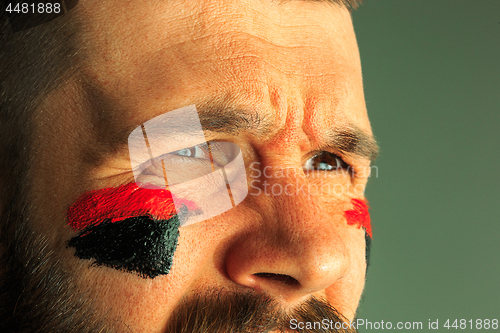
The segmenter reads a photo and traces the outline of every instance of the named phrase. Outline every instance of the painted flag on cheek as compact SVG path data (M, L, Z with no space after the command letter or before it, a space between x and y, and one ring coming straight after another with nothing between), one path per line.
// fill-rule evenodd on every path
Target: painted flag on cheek
M344 212L344 216L346 219L348 224L356 226L359 228L364 228L368 236L372 239L371 219L368 211L369 207L365 200L357 199L352 199L351 204L353 205L353 209Z
M68 224L79 234L68 241L68 246L75 248L75 255L81 259L93 260L93 265L98 266L102 265L121 270L138 273L140 276L152 278L169 273L178 241L180 220L184 215L195 214L198 209L192 202L185 200L178 200L183 203L182 211L177 212L173 203L173 195L166 189L144 189L132 183L120 187L103 189L89 192L83 195L69 208L67 214Z

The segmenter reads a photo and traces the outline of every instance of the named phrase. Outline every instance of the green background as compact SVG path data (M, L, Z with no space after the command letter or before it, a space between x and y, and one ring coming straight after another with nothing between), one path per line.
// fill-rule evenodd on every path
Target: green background
M469 325L466 330L442 328L447 319L500 319L500 197L498 186L500 182L500 1L384 0L365 0L365 4L352 14L361 55L366 101L374 132L381 146L381 155L375 163L378 168L378 177L372 177L366 194L370 202L374 234L371 266L357 317L375 322L422 321L427 332L428 320L439 320L439 331L471 332ZM361 332L382 330L367 330L360 327Z

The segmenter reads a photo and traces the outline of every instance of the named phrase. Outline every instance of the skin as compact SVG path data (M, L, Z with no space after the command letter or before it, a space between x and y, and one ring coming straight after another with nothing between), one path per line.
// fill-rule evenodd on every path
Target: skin
M32 225L35 231L48 236L56 258L63 267L74 274L78 290L92 296L98 309L121 330L137 332L161 332L180 299L196 291L215 287L233 291L254 290L272 295L287 308L292 308L312 295L322 296L348 318L353 319L363 289L366 269L364 231L346 223L343 212L351 207L348 201L363 194L344 194L335 197L323 195L250 195L238 207L212 219L180 229L179 244L170 274L150 279L104 267L89 267L89 261L77 259L72 248L66 248L66 241L76 234L66 225L65 211L83 193L90 190L116 186L133 180L126 143L128 134L144 122L170 110L215 99L226 98L228 105L254 110L273 121L272 131L262 134L242 133L236 136L214 134L211 138L236 142L241 147L246 165L256 161L275 170L286 168L296 170L285 177L268 177L267 183L296 186L314 182L300 168L324 139L324 130L353 124L371 134L364 100L359 55L349 11L323 2L292 1L281 4L267 0L113 1L81 0L75 10L79 10L84 28L79 35L83 62L80 71L46 98L35 117L37 150L33 167L32 206L36 219ZM367 177L338 176L336 181L347 189L366 184ZM289 275L298 281L299 285L287 285L273 279L254 275L261 272ZM370 161L343 155L344 160L356 168L366 167Z

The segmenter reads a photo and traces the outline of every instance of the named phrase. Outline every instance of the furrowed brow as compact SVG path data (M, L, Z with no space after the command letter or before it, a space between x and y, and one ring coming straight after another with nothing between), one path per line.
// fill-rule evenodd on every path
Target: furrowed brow
M269 133L272 129L275 120L261 115L257 112L249 112L249 110L245 110L232 107L223 107L215 105L208 106L198 108L200 120L203 129L205 130L228 134L232 135L236 135L242 131L247 131L257 136ZM327 133L326 146L339 151L344 154L353 155L373 161L378 157L379 147L373 136L363 131L353 124L344 128L336 129Z
M197 105L198 117L202 128L206 136L210 132L222 133L235 136L242 132L247 132L257 137L264 136L272 132L275 125L273 114L263 114L255 110L239 107L232 106L227 103L222 103L214 100ZM348 126L327 131L326 130L324 143L319 149L331 149L336 150L343 154L351 155L372 161L376 159L379 151L378 145L373 136L353 125ZM168 137L178 134L185 135L200 135L188 123L187 126L181 121L177 122L173 118L167 127L161 124L151 126L150 129L157 135L161 135Z

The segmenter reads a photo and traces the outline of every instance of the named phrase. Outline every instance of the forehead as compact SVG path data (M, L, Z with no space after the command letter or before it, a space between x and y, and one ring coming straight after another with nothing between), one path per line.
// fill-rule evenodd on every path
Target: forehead
M92 88L94 101L99 100L109 114L124 119L124 124L137 125L159 114L185 105L206 103L216 98L225 98L225 102L275 115L278 123L284 124L292 109L297 109L296 119L302 119L306 110L311 128L320 123L328 128L355 120L360 128L369 129L363 102L359 57L350 15L347 9L334 6L325 2L295 1L280 3L270 0L224 1L220 0L166 1L135 1L91 1L82 2L81 11L84 27L82 37L85 53L84 75Z

